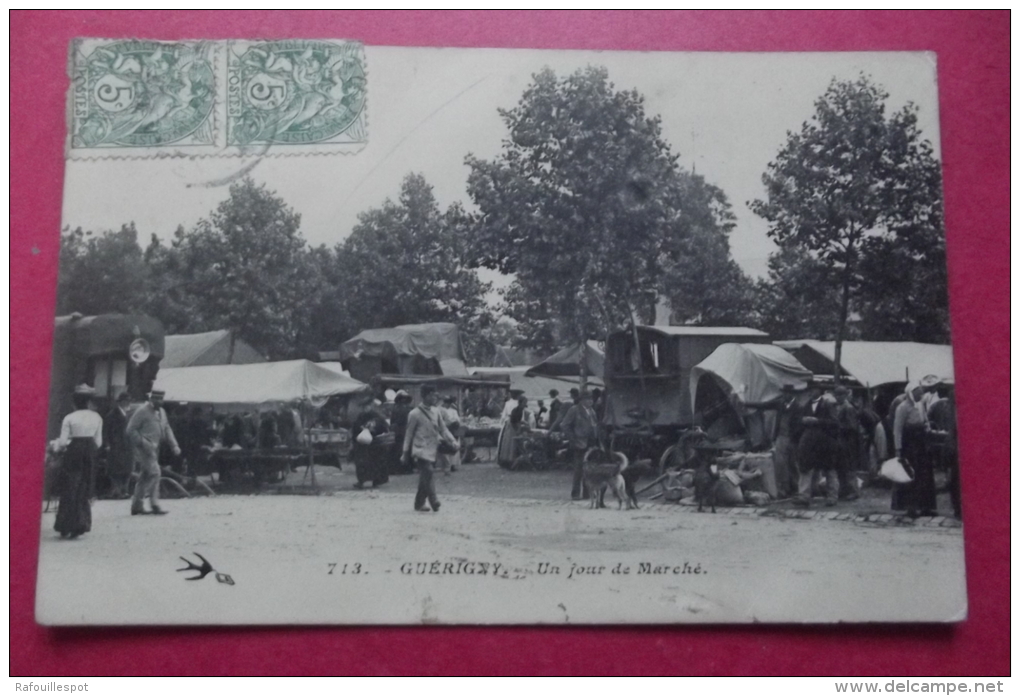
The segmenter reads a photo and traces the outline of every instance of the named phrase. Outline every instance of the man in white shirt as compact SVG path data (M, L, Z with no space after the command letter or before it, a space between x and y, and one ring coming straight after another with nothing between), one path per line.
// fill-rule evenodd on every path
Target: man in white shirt
M128 423L126 432L133 451L135 470L140 474L132 500L131 515L144 514L144 498L150 498L151 513L157 515L167 514L159 505L159 489L161 474L159 463L159 454L160 444L164 441L171 446L174 454L179 456L181 451L162 406L164 392L152 390L149 400L135 411Z
M435 389L432 385L424 385L421 389L421 404L409 414L403 446L402 462L406 463L413 460L419 471L419 484L414 503L414 510L423 512L429 510L425 505L427 499L432 510L438 512L440 503L436 494L433 473L438 454L439 443L441 439L452 445L456 446L456 440L449 431L435 408L437 397Z

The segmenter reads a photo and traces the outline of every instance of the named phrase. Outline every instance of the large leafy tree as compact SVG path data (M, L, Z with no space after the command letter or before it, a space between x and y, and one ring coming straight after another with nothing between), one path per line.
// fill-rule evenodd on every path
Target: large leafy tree
M89 315L113 312L127 313L144 311L149 277L134 222L121 227L98 235L80 228L63 230L61 239L57 302L57 314L79 313Z
M335 249L335 259L332 270L333 296L330 305L339 319L337 343L361 330L405 324L444 321L457 323L468 343L492 322L485 298L488 287L467 263L464 226L465 214L457 204L443 212L435 199L432 188L420 174L410 174L404 179L398 200L360 214L359 222L344 243Z
M300 216L274 193L247 178L230 186L229 196L207 218L200 221L189 231L179 228L167 249L155 242L145 251L156 279L149 301L153 312L165 321L169 331L200 331L227 328L233 337L240 337L273 359L293 357L299 353L299 330L307 323L308 299L313 293L316 275L311 273L306 244L300 232Z
M854 81L833 81L823 96L815 102L815 115L796 133L789 133L787 141L763 176L767 198L750 203L753 211L769 222L769 235L783 248L796 247L819 262L829 272L840 297L836 317L836 364L838 369L848 318L856 300L883 298L905 290L881 271L889 271L895 259L906 263L892 276L917 274L936 281L931 269L944 263L940 169L929 142L923 140L917 126L916 108L912 104L891 115L886 114L887 93L864 76ZM889 305L871 304L872 323L896 324L889 316L909 308L916 300ZM945 283L929 291L927 299L945 307Z
M691 270L698 254L725 263L729 258L725 237L731 219L722 193L680 169L668 143L662 137L659 118L646 114L643 97L635 91L617 91L604 68L590 67L561 79L548 69L536 74L515 108L499 111L508 131L501 154L492 162L469 156L468 192L478 208L472 228L472 255L476 263L515 276L505 296L507 314L518 320L521 336L533 347L548 351L566 342L597 338L635 318L647 320L660 293L678 301L683 318L698 321L711 318L706 308L711 289L726 281L707 274L702 283L687 283L685 270Z

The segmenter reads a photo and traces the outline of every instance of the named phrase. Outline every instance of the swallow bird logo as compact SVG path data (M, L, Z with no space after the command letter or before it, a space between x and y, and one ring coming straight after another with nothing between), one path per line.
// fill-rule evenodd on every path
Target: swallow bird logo
M199 553L194 552L194 554L201 562L201 564L196 564L181 555L180 559L187 564L184 568L177 569L177 572L183 572L196 571L198 574L184 578L189 581L201 580L211 573L213 573L217 581L224 584L234 585L235 583L230 575L222 573L216 571L208 560Z

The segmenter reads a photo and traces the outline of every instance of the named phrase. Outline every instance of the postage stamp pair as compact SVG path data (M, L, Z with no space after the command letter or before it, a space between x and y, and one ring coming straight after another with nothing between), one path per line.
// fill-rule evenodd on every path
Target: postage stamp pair
M356 42L332 40L228 41L180 41L78 39L71 46L67 154L69 158L229 156L314 154L357 151L367 143L367 81L363 46Z

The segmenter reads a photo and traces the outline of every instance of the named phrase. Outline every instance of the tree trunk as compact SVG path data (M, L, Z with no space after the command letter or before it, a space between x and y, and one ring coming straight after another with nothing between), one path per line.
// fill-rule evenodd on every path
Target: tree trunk
M839 321L836 335L834 357L834 373L833 375L834 385L838 386L841 382L842 372L841 366L842 348L848 316L850 293L850 275L852 271L850 264L847 263L843 276L842 291Z
M586 353L585 348L586 342L582 340L580 344L579 357L579 390L584 391L587 386L587 381L588 373L587 375Z

